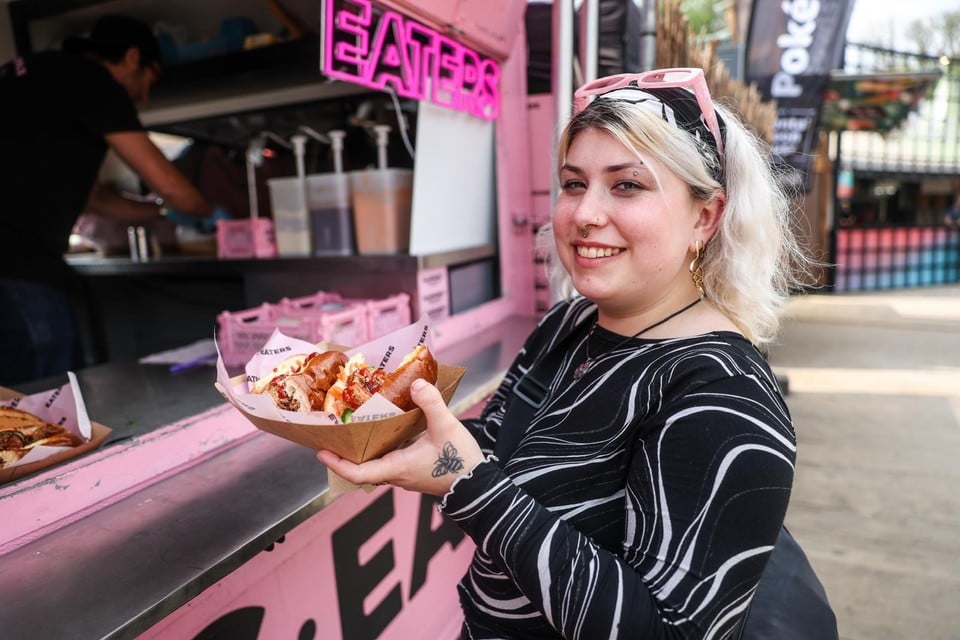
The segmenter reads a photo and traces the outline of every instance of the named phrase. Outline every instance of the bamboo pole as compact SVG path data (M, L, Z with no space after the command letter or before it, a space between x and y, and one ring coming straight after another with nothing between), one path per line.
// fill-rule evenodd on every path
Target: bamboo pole
M776 101L763 101L754 83L749 85L730 77L728 68L717 58L717 41L707 40L702 34L697 38L682 11L680 0L659 0L658 7L657 35L656 39L657 67L698 67L703 68L712 95L720 102L740 115L744 122L760 137L768 142L772 141L776 112Z

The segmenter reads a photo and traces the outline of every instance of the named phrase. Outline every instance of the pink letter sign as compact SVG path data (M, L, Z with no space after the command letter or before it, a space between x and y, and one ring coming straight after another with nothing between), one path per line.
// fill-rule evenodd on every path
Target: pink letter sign
M323 34L323 71L328 77L356 83L380 90L390 85L399 96L431 102L490 120L495 119L499 112L499 85L500 69L498 63L441 34L394 11L375 9L369 0L325 0Z

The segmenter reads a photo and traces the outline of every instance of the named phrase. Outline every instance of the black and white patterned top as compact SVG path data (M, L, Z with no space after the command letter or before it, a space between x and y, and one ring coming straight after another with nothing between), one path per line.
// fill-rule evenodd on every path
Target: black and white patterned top
M465 622L463 638L730 638L746 609L785 517L794 471L796 435L775 378L762 355L738 333L720 332L685 338L628 340L598 327L590 338L595 364L577 381L572 371L586 358L585 343L596 316L596 306L580 298L556 305L533 332L479 419L467 423L487 454L492 452L514 381L550 348L564 349L562 364L553 376L549 398L527 425L508 425L526 432L508 462L486 461L456 483L441 503L441 511L463 528L478 546L474 559L459 587Z

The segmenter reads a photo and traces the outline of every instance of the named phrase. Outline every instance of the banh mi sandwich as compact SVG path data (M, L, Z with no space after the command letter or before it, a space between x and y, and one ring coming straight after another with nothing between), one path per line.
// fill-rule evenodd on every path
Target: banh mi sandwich
M251 392L269 394L280 409L299 412L321 411L333 414L342 422L349 422L352 413L377 392L405 412L415 407L410 396L410 386L415 379L422 378L433 384L437 384L439 366L427 347L420 344L408 354L393 372L387 373L384 369L367 364L363 354L358 353L348 359L342 352L334 351L292 356L279 363L268 376L264 376L253 385Z
M300 354L292 356L282 361L271 371L270 375L262 377L253 386L252 393L261 393L269 395L280 409L297 412L322 411L327 390L336 382L338 373L347 360L346 355L339 351L327 351L322 353Z
M4 468L18 461L32 449L38 446L76 446L83 443L82 438L66 430L63 426L49 423L30 413L16 408L0 406L0 468Z
M335 415L343 422L348 422L352 413L377 392L404 412L412 410L416 406L410 395L410 386L417 378L422 378L435 385L438 379L439 366L426 345L419 345L406 355L394 371L388 374L384 369L375 367L366 363L363 355L359 353L354 355L341 370L334 385L328 390L324 404L324 410Z

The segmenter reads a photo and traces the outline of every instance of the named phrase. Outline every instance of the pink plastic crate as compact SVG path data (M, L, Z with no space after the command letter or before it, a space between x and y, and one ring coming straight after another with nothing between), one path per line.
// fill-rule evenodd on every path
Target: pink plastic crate
M218 315L219 331L218 343L225 362L230 365L246 363L266 342L276 328L289 336L313 343L330 342L349 347L353 347L408 325L411 321L410 296L402 293L379 300L357 299L345 299L336 293L319 292L312 295L299 298L283 298L276 304L265 303L255 308L236 312L223 311Z
M277 326L273 306L265 303L257 307L239 312L222 311L218 316L219 332L218 344L225 362L232 364L244 363L265 344Z
M372 340L410 324L411 320L410 301L410 295L402 293L380 300L371 300L366 303L368 324L368 340Z
M418 313L427 316L434 321L449 317L449 281L446 267L439 267L435 268L420 270L417 276Z
M217 252L218 258L269 258L276 257L277 251L274 232L273 221L267 218L224 220L217 221Z
M282 299L277 307L277 323L286 334L283 323L303 323L310 336L301 338L313 342L327 341L349 347L357 346L368 340L366 301L346 300L335 294L320 292L314 295L291 299L287 298Z

